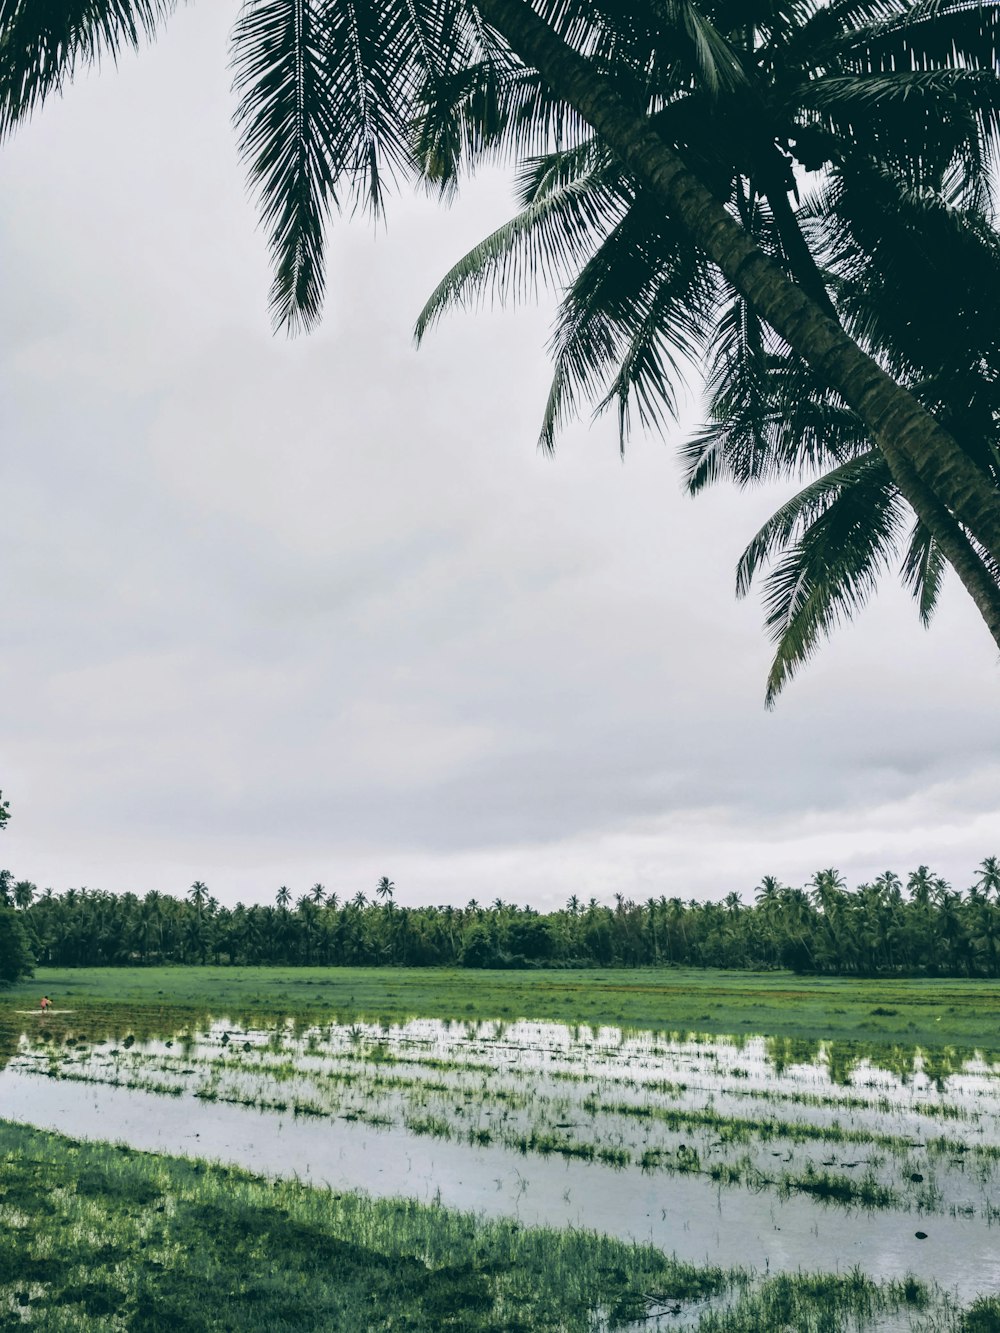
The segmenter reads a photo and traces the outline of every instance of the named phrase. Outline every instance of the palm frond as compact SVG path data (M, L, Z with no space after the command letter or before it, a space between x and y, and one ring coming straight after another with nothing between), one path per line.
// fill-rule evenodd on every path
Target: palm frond
M674 32L679 30L685 34L690 44L696 76L709 94L713 96L748 86L746 73L731 44L700 8L689 0L653 0L653 9L659 13Z
M709 315L716 303L716 277L702 255L692 247L683 252L684 263L674 266L634 308L629 335L618 368L603 398L596 404L595 415L616 405L621 453L631 432L631 413L634 406L643 429L662 429L666 415L676 419L678 412L678 387L688 382L695 357L703 341Z
M937 603L946 563L944 556L929 530L918 520L914 526L904 560L902 571L903 583L910 588L917 602L920 618L925 627L929 624Z
M967 68L996 69L1000 53L1000 6L990 0L924 0L920 3L892 6L897 12L869 21L844 24L838 46L842 57L852 57L859 68L888 70L941 68L958 63Z
M316 0L247 0L232 38L235 85L240 97L236 118L241 152L248 164L251 183L258 195L275 266L270 302L275 325L292 331L315 324L321 310L324 287L324 227L331 208L337 205L336 182L342 165L331 158L330 146L337 134L335 107L329 95L325 44L326 28Z
M1000 335L995 314L1000 301L1000 238L977 208L968 206L963 180L945 181L942 190L914 189L882 169L856 164L833 173L823 194L806 210L805 225L828 269L837 304L847 327L954 432L984 469L1000 474L996 452L997 423L1000 419Z
M594 141L575 149L551 154L524 164L518 185L523 202L520 212L474 247L446 274L426 303L417 320L415 336L418 343L447 309L477 301L488 289L519 299L535 293L541 283L557 283L586 262L607 232L625 212L627 203L607 169L607 157Z
M442 38L439 22L432 22L426 5L397 0L323 0L326 95L335 108L334 136L329 145L330 158L350 177L353 197L377 215L383 209L385 180L413 166L409 126L414 112L415 79L432 77L435 67L434 54ZM443 13L447 20L453 7L444 4Z
M552 344L554 373L538 443L549 452L554 448L556 435L563 424L576 413L581 399L597 400L597 412L618 401L620 425L627 428L627 401L638 393L642 412L657 419L661 408L674 412L676 386L710 325L714 302L703 261L685 235L638 198L580 271L563 296Z
M419 84L437 77L455 17L467 14L463 0L252 0L246 0L233 36L233 63L239 100L237 116L241 150L248 164L251 186L258 195L276 266L271 301L275 324L291 329L310 326L318 319L324 286L323 237L329 213L343 196L379 215L383 208L386 181L413 167L410 131Z
M737 565L736 588L738 598L750 593L754 579L764 565L774 560L781 551L793 544L849 489L859 487L873 487L880 492L891 481L886 464L877 450L871 450L825 473L798 492L775 512L760 529L745 549Z
M503 66L494 61L472 64L443 74L425 85L422 102L413 129L414 153L424 177L448 196L454 193L461 172L485 160L520 161L583 142L591 134L574 110L552 92L535 71Z
M871 448L861 421L832 391L763 324L739 294L732 293L707 341L712 353L706 377L707 421L682 447L686 486L692 495L723 479L744 487L835 466Z
M957 162L985 188L988 174L995 160L1000 129L1000 83L992 71L951 69L864 75L838 74L812 78L795 90L788 105L797 107L799 116L834 133L843 145L839 156L855 159L860 156L890 164L914 184L933 185Z
M768 335L761 321L738 293L733 295L717 319L710 343L712 350L706 378L712 421L681 447L688 493L694 495L708 485L728 478L744 485L760 477L760 461L768 453L767 432L772 410L766 387L769 363Z
M116 60L120 51L138 48L143 39L151 37L174 8L177 0L0 0L0 139L31 114L50 93L60 91L79 69L105 58Z
M904 505L887 475L880 479L874 470L842 489L815 520L808 525L765 581L764 597L767 628L777 650L768 676L765 703L772 708L780 691L832 630L843 620L852 618L865 604L895 554Z

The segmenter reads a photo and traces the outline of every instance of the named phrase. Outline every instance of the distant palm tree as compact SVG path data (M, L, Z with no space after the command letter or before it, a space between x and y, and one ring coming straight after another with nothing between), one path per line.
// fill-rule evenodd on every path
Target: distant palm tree
M24 910L30 907L37 893L36 885L29 881L23 880L16 883L13 890L13 902L16 907Z
M313 885L310 894L313 903L318 905L324 901L326 893L325 887L322 883L318 882Z
M195 881L189 890L187 896L195 910L184 924L184 943L197 955L203 964L206 959L209 943L209 924L205 920L205 909L210 897L207 887L202 881Z
M283 912L287 911L292 897L291 893L287 886L282 885L277 892L275 901L278 908Z
M376 897L385 902L391 902L395 891L395 885L387 876L383 876L379 881L375 890Z
M194 906L199 916L201 915L208 897L208 890L207 885L200 881L195 881L191 886L187 894L187 898Z
M1000 858L989 856L981 862L977 879L977 887L985 894L993 893L996 898L1000 900Z

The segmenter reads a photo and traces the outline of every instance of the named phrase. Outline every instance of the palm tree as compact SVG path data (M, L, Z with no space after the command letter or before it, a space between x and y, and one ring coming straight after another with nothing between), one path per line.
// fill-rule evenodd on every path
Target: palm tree
M326 892L325 887L321 882L315 883L310 891L310 896L313 903L317 905L323 903L326 897Z
M384 903L388 904L392 903L395 887L394 883L387 877L383 875L380 879L376 887L375 892L376 896Z
M991 893L1000 901L1000 858L989 856L981 862L977 879L977 886L985 896Z
M616 402L623 444L632 406L647 424L673 408L676 380L690 359L709 349L710 423L688 447L691 490L728 475L742 485L820 465L827 470L762 528L739 565L738 592L745 594L762 564L785 554L765 586L769 628L778 648L768 683L767 703L837 621L863 604L901 539L903 494L917 511L901 571L928 623L947 558L995 616L1000 607L995 568L945 515L934 518L895 473L865 423L787 342L773 334L736 283L717 280L702 248L650 203L641 185L597 138L540 156L521 171L521 212L458 263L440 284L418 322L418 337L448 305L467 301L488 285L524 290L545 269L565 290L556 338L556 370L541 439L551 449L556 428L582 394L597 394L600 410ZM904 28L893 18L866 27L858 5L775 9L759 27L747 23L746 7L730 11L734 34L714 32L741 72L731 87L720 89L678 57L681 76L652 120L688 154L711 164L716 185L755 242L947 423L990 485L998 484L1000 345L993 331L995 294L1000 295L1000 244L983 208L990 187L982 167L997 109L991 40L970 55L989 75L934 54L927 76L887 69L888 48L901 46L916 59L931 37L918 15ZM791 157L807 168L823 165L825 186L808 208L793 210ZM969 134L940 135L941 127L964 103ZM784 90L779 106L769 94L771 83ZM943 37L941 14L935 9L935 40Z
M37 893L37 886L29 880L23 880L15 883L13 890L13 902L15 907L25 910L30 907Z
M291 899L291 892L287 886L282 885L277 892L275 898L276 906L280 909L282 913L287 912Z
M208 892L207 885L200 881L195 881L188 891L187 898L195 908L198 915L201 915L208 898Z
M210 941L209 924L205 920L207 904L211 901L207 887L202 881L195 881L188 892L187 898L194 908L194 914L188 918L185 927L185 941L198 956L200 962L205 963Z
M949 522L956 519L981 546L986 561L959 571L996 640L1000 644L1000 602L995 567L1000 560L1000 501L995 488L945 429L865 353L816 298L816 281L794 282L762 253L686 160L682 132L669 144L660 117L643 114L626 88L614 82L521 0L484 0L479 7L517 55L588 124L628 168L653 204L665 210L773 331L855 410L917 514L944 544L953 545ZM964 22L969 7L960 0L927 6L922 16L912 0L873 3L801 4L790 11L800 20L792 37L801 47L811 39L828 51L831 45L830 17L863 29L855 57L874 44L880 63L870 72L884 87L891 84L895 106L933 80L918 77L925 63L941 64L940 44L934 59L929 51L945 34L936 20L952 17L965 26L960 67L970 53L984 95L978 106L979 119L995 133L994 58L997 7L983 3L977 32ZM739 11L747 41L741 49L708 20L691 2L665 6L643 5L629 37L639 28L641 62L625 66L641 88L652 70L655 93L672 109L670 79L655 87L657 73L674 73L667 54L687 25L692 62L715 94L729 86L740 92L740 113L750 121L751 152L765 147L752 131L780 129L769 105L758 115L758 89L744 62L761 26L790 8L767 5L752 15ZM827 120L821 89L811 109L816 114L786 140L791 148L806 140L806 157L825 159ZM575 6L565 6L566 23L593 43L594 34ZM864 118L860 103L875 92L874 84L855 100L852 129ZM911 77L903 82L892 80L895 59L901 58ZM920 165L911 142L903 151L912 168ZM869 138L886 132L885 118L871 126ZM775 46L772 32L766 51L773 61ZM945 41L947 63L956 49Z
M891 139L918 186L925 164L979 151L995 132L996 3L971 8L966 0L845 0L730 6L719 0L637 0L626 9L603 1L513 0L247 0L233 37L240 139L274 254L273 310L277 322L291 329L316 322L322 302L326 214L346 196L382 211L385 174L406 169L412 157L411 124L418 118L422 170L451 189L460 167L489 152L523 157L560 139L573 149L594 132L601 151L622 163L637 193L668 230L691 244L792 354L859 419L899 491L966 585L993 636L1000 644L1000 500L994 480L949 429L948 420L921 405L891 365L882 366L832 314L829 296L789 215L795 184L790 158L806 168L832 164L846 126L872 146ZM106 0L86 8L10 4L0 16L0 134L10 130L82 66L156 31L171 7L170 0ZM726 207L733 175L754 186L772 213L778 256L763 251L747 217ZM820 52L871 78L849 104L836 81L812 78ZM705 158L692 109L739 158L720 182L718 150ZM648 338L669 340L661 307L644 307ZM946 83L951 91L951 114L938 115L933 95ZM777 77L790 70L803 76L791 86ZM690 88L706 94L695 106L683 94Z

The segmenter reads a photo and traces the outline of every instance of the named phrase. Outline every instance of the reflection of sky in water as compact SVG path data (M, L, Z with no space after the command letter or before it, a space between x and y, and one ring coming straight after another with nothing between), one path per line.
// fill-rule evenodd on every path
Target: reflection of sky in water
M361 1188L560 1225L577 1224L655 1243L684 1258L768 1270L855 1267L882 1278L915 1271L968 1298L980 1291L1000 1291L1000 1265L991 1198L1000 1160L1000 1071L967 1052L951 1057L898 1051L881 1060L864 1048L757 1038L702 1041L548 1023L465 1023L418 1020L396 1026L360 1024L244 1031L223 1020L186 1039L55 1046L25 1035L0 1082L0 1113L8 1118L167 1152L197 1153L346 1188ZM811 1172L885 1186L895 1205L872 1212L814 1199L786 1184ZM558 1148L594 1154L593 1161L561 1156Z

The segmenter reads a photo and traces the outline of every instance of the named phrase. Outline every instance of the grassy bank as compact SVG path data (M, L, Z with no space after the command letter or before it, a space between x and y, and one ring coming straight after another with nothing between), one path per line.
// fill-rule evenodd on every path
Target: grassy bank
M39 969L34 979L0 995L0 1022L16 1009L35 1007L41 994L51 994L58 1007L74 1007L78 1019L90 1010L124 1018L133 1010L181 1017L193 1012L246 1018L256 1014L397 1020L418 1016L458 1019L530 1018L709 1033L765 1033L777 1037L850 1040L890 1045L945 1045L1000 1049L1000 983L977 980L863 980L840 978L804 978L781 972L755 973L684 969L501 972L436 969L175 967L167 968Z
M331 1193L288 1181L274 1182L205 1162L149 1155L103 1144L88 1144L0 1121L0 1327L20 1326L25 1315L35 1329L239 1330L433 1330L447 1328L513 1333L625 1328L660 1310L697 1310L704 1330L757 1330L790 1321L797 1330L857 1328L886 1309L926 1310L929 1293L916 1281L879 1286L860 1276L783 1276L749 1289L743 1274L676 1263L651 1247L630 1245L582 1232L524 1228L514 1221L486 1222L433 1206Z

